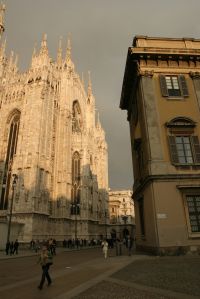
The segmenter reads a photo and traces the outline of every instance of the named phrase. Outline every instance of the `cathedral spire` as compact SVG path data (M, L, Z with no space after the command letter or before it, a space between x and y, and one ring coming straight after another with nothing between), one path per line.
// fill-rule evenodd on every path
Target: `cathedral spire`
M16 53L15 58L12 65L12 69L14 72L15 74L18 70L18 65L17 67L18 61L18 56ZM13 57L14 59L14 56Z
M5 9L5 5L1 3L0 6L0 38L5 29L4 24L4 17Z
M101 125L99 117L99 112L97 112L97 121L96 126L97 128L101 128Z
M67 63L71 61L71 36L70 34L67 40L67 44L66 55L66 61Z
M9 67L12 68L13 62L14 53L12 50L9 58Z
M91 97L92 93L92 87L91 78L90 71L88 71L88 97Z
M5 39L2 44L0 50L1 55L0 53L1 57L4 57L5 55L6 43L6 39Z
M18 55L16 53L14 64L14 65L17 70L18 59Z
M42 40L41 45L40 54L44 54L48 55L47 40L47 34L45 33Z
M34 47L32 55L32 58L36 56L36 52L37 44L35 42Z
M82 71L82 75L81 80L84 88L85 85L84 78L84 73Z
M59 43L58 51L57 56L57 64L60 65L62 64L62 36L60 36Z

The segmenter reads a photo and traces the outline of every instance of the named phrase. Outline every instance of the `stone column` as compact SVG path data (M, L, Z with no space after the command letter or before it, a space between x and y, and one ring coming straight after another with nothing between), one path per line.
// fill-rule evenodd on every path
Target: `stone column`
M144 121L144 125L146 133L146 137L148 152L148 158L150 165L150 174L157 174L161 172L160 167L160 162L163 161L163 152L161 138L159 115L157 107L156 90L155 92L153 77L153 71L149 72L140 73L141 77L140 83L142 102L143 108L142 106Z

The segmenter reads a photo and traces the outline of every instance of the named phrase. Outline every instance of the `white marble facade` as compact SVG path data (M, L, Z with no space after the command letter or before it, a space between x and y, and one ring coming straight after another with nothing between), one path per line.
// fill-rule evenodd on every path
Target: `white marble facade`
M104 233L105 221L105 214L108 214L108 177L107 144L105 140L105 134L98 117L95 116L95 99L92 92L91 80L89 75L87 91L84 84L76 72L71 57L71 47L69 39L64 56L60 40L56 61L52 61L49 54L46 35L44 35L39 50L34 49L31 62L30 69L23 73L18 71L17 58L12 52L7 58L5 52L6 45L2 38L0 48L0 201L0 221L6 224L8 216L12 194L12 174L17 174L18 178L14 194L12 224L11 229L16 223L20 228L18 235L20 242L27 242L33 239L44 239L51 237L61 240L65 238L100 238Z

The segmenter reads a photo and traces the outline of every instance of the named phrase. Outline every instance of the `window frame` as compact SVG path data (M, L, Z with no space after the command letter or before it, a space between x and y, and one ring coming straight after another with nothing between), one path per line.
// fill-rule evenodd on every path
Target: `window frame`
M161 94L163 98L164 97L170 99L182 100L187 97L189 97L188 87L185 75L179 74L160 74L159 77ZM177 83L179 88L173 88L171 89L166 86L169 84L171 84L172 87L175 87L175 82L173 79L173 78L177 78ZM170 82L168 80L168 84L166 78L170 78ZM170 94L169 90L170 91L173 92L174 90L174 94ZM178 90L179 92L179 94L175 94Z
M200 166L200 145L199 136L195 134L194 127L195 129L196 124L195 122L188 118L180 117L178 117L165 124L168 129L168 133L167 135L169 147L169 151L172 165L179 166L187 167L188 166ZM179 137L184 138L189 138L189 142L192 160L194 160L190 163L191 162L186 162L184 163L180 161L181 156L180 155L180 150L178 150L178 144L176 140ZM185 160L187 160L190 156L186 154L186 143L181 142L182 146Z
M187 186L183 186L183 190L180 186L176 186L181 189L182 189L183 203L185 214L187 230L189 238L200 238L200 230L196 232L191 230L193 229L192 228L190 220L190 216L189 209L187 201L187 197L189 196L194 197L195 195L195 197L199 196L200 198L200 189L199 187L195 188L190 188L190 190ZM199 214L200 216L200 211Z

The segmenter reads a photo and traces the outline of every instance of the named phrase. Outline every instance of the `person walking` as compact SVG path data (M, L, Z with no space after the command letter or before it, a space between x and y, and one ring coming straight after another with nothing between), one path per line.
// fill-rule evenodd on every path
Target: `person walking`
M128 235L126 242L126 247L128 250L128 255L131 256L132 252L133 243L133 239L129 236Z
M103 249L104 258L107 259L108 249L108 243L106 239L104 239L104 241L102 243L102 251Z
M9 253L10 245L10 241L7 241L6 245L6 249L5 252L6 250L6 255L10 254Z
M13 254L14 246L13 240L10 244L10 249L9 247L10 255L12 255Z
M38 289L42 290L45 280L46 277L48 284L49 287L51 285L52 281L52 280L49 274L49 268L53 263L52 255L50 251L48 251L46 246L45 245L42 249L42 251L39 257L38 264L39 262L42 268L42 275L40 283L38 287Z
M13 252L14 255L15 253L18 254L18 251L19 243L17 238L14 243L13 249L14 247Z

